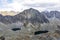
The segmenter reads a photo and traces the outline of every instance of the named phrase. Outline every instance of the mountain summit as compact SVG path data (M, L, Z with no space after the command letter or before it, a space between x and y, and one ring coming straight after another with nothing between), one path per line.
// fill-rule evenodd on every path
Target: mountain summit
M18 14L14 16L2 16L1 14L0 18L0 22L5 23L14 23L19 21L22 22L27 21L33 23L37 22L40 23L44 23L45 21L45 23L49 22L48 19L46 19L44 15L39 12L38 10L31 8L29 9L27 9L22 12L21 12Z
M22 17L27 20L34 23L35 22L44 23L45 21L45 23L49 22L48 19L46 19L44 15L39 12L38 10L32 8L28 9L27 9L15 16L17 17L21 17L22 20Z

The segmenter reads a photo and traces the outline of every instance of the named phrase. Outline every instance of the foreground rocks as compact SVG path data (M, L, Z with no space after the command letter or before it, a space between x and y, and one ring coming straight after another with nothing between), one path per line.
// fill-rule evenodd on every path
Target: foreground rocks
M29 23L24 26L24 25L21 27L21 30L13 31L10 29L9 28L6 28L6 30L4 30L4 31L2 30L3 32L1 33L1 35L0 35L0 40L4 39L3 40L60 40L60 30L57 28L58 26L55 26L49 23L48 25L47 24L43 24L38 26L37 24L36 25ZM34 33L40 31L40 34L35 35ZM42 31L46 31L47 30L48 32L43 33L45 32L41 33ZM1 25L2 27L1 27L3 29L3 27L5 27L5 26ZM54 28L50 30L50 26L51 28ZM12 25L11 25L12 26ZM42 26L43 25L43 26ZM9 26L10 27L10 26ZM5 28L4 29L5 29ZM0 31L1 32L1 31Z
M36 35L24 34L23 33L15 36L7 37L6 36L5 40L60 40L60 35L59 35L56 33L48 33Z

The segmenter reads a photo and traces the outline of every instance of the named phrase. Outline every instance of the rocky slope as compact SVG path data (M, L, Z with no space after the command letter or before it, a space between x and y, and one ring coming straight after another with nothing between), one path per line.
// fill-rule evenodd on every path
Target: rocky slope
M54 17L60 19L60 12L58 11L49 11L51 12L47 11L41 12L43 14L46 16L48 17L46 18L53 18Z
M39 12L39 11L32 8L25 10L22 12L14 16L4 16L0 15L0 22L7 24L10 23L15 23L19 21L22 22L27 21L32 23L36 22L41 23L45 23L43 22L48 23L49 22L47 18L45 18L45 16Z

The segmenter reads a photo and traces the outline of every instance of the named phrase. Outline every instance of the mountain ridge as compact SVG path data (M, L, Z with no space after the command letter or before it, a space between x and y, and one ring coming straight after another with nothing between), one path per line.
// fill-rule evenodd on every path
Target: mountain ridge
M60 19L60 11L49 11L51 12L48 11L44 11L40 13L44 14L47 18L53 18L54 17Z
M21 22L28 21L32 23L33 22L34 23L35 22L42 23L46 22L45 23L49 22L47 18L44 18L46 17L37 10L32 8L28 9L27 9L22 12L21 12L18 14L14 16L7 16L9 15L5 16L4 16L0 14L0 22L7 24L12 23L14 23L20 21Z

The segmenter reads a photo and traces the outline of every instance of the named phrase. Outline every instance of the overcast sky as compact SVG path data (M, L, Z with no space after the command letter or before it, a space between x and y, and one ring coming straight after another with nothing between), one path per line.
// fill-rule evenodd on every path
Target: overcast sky
M0 0L0 10L7 10L8 11L9 10L20 11L30 8L34 8L40 11L49 10L60 10L60 0Z

